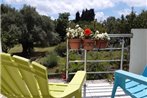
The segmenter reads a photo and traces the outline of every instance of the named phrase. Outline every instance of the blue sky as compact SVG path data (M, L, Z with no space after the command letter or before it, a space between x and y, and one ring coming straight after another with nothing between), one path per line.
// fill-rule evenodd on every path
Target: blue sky
M98 21L102 21L108 17L110 16L114 16L118 18L123 14L126 15L130 13L131 12L131 8L134 7L134 11L138 14L144 9L145 10L147 10L147 0L2 0L1 3L8 4L12 7L14 7L17 9L18 9L22 8L24 4L30 5L34 7L36 7L36 9L41 15L45 15L49 16L53 19L54 19L58 18L58 14L61 13L66 12L70 12L70 19L74 19L75 18L75 14L78 10L81 13L83 9L89 9L94 8L95 12L95 17Z

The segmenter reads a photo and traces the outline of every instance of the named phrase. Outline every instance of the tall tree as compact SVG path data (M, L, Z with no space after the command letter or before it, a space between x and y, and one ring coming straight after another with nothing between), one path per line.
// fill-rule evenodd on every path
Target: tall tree
M81 16L81 20L86 21L94 21L95 15L94 9L89 9L91 10L85 9L87 10L83 10Z
M56 31L59 35L61 37L61 41L65 41L66 33L66 28L68 27L69 19L69 15L71 14L67 13L60 13L58 19L57 20Z
M80 15L79 10L76 14L75 22L78 22L80 19Z
M41 19L40 18L39 15L34 7L29 6L25 5L24 6L20 11L21 15L22 13L23 21L23 25L22 25L23 27L21 36L20 41L20 42L22 45L23 49L23 53L24 55L28 55L32 52L33 48L33 32L34 26L38 25L37 24L37 20Z
M126 30L130 33L131 33L131 29L136 27L136 22L138 22L134 20L136 20L136 15L134 11L134 8L132 6L132 10L130 14L126 16Z
M21 43L23 48L23 52L24 56L29 56L31 52L33 49L34 43L35 45L44 46L57 44L60 40L60 39L57 33L55 33L55 27L54 22L49 18L51 17L43 16L39 15L35 8L30 6L24 5L24 7L18 11L11 7L7 5L3 5L3 4L1 5L2 11L2 45L3 51L5 51L6 52L16 44L20 42Z
M1 28L1 36L2 46L2 50L5 52L10 51L8 50L14 46L14 45L18 43L18 38L21 32L20 28L18 26L20 23L21 25L20 20L21 20L20 16L21 16L17 10L13 8L13 9L7 5L1 4L1 25L2 23Z

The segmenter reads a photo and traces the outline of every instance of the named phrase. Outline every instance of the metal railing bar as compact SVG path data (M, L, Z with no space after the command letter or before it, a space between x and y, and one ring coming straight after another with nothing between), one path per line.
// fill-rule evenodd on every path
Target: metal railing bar
M115 59L117 60L87 60L87 62L120 62L122 60L119 59ZM81 62L81 63L86 61L82 60L72 60L74 61L69 61L69 63ZM122 61L128 61L126 59Z
M123 37L127 37L132 38L133 37L133 33L129 34L107 34L111 37L121 37L119 38Z
M91 51L93 51L106 50L121 50L123 48L105 48L97 49L99 48L95 48ZM69 51L75 51L80 50L84 51L84 49L82 48L78 49L69 49ZM125 47L124 50L127 50L129 48Z
M100 71L98 72L85 72L88 74L94 74L107 73L114 73L116 71ZM71 72L68 74L72 75L76 73L77 72Z

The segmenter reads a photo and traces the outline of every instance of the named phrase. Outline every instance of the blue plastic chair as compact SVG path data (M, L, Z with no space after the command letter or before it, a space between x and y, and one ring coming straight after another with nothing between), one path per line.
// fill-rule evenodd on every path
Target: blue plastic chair
M138 75L133 73L121 70L119 70L115 72L115 79L112 93L111 98L114 98L115 96L116 91L118 86L121 87L126 94L131 96L133 98L147 98L147 66L146 66L142 74L143 75Z

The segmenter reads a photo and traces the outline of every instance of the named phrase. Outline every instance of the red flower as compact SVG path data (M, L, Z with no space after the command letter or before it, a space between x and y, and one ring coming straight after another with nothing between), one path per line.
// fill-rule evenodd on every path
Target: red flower
M84 30L84 35L87 36L91 36L89 35L93 32L88 28Z

